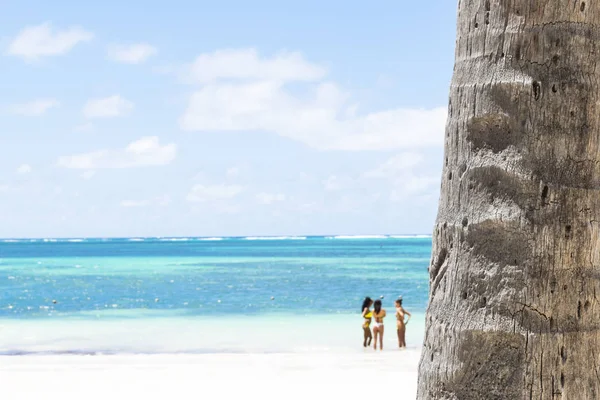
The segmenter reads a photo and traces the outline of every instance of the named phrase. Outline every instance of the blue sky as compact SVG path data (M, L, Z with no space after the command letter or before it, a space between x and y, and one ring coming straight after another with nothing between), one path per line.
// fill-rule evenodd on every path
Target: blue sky
M262 1L74 2L24 1L3 3L0 15L0 81L4 90L0 96L0 237L197 236L430 233L436 215L443 151L443 134L455 39L455 1L380 1L369 4L357 1L299 2Z

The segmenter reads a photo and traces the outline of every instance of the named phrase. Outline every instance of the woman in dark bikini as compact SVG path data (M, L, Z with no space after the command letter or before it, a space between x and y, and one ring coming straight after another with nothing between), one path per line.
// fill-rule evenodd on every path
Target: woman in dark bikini
M406 348L405 334L406 330L406 325L411 318L411 314L402 307L402 299L401 297L395 301L396 309L397 329L399 348ZM408 320L407 318L405 322L405 316L408 316Z
M374 321L373 325L374 343L374 349L377 350L377 340L379 336L380 350L384 349L383 348L383 336L384 330L383 319L386 315L386 310L382 308L382 304L381 300L376 300L374 303L374 308L373 315Z
M365 320L362 326L363 328L364 338L363 347L371 346L370 345L372 338L372 334L370 326L372 315L370 308L373 303L372 299L370 297L366 297L362 305L362 316Z

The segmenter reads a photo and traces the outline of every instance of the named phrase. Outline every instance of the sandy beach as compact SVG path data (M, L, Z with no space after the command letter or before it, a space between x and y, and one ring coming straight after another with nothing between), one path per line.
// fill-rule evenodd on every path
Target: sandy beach
M161 399L165 398L190 399L206 398L219 399L245 398L249 396L264 399L324 399L329 398L360 399L369 398L378 392L400 399L414 398L416 391L417 367L419 355L417 351L387 351L375 353L369 350L363 353L349 354L246 354L80 356L50 356L0 357L0 397L4 400L27 400L47 398L74 399Z
M189 398L236 399L259 395L261 399L324 399L328 398L359 399L371 398L375 393L384 393L400 399L412 399L416 393L417 372L424 321L423 315L416 314L407 335L410 348L404 351L398 350L394 331L390 329L384 338L384 352L360 347L362 338L353 315L241 317L219 319L220 334L206 335L214 326L214 320L205 318L130 318L90 320L84 319L62 319L40 323L36 321L0 320L0 366L0 400L58 398L62 400L79 399L185 399Z

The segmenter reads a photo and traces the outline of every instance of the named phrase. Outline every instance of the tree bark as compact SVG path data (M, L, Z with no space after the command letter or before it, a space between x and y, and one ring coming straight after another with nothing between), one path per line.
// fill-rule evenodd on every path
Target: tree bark
M600 0L459 0L455 67L451 87L445 143L445 158L438 215L434 232L425 340L419 368L418 399L600 399L600 172L600 106L599 102Z

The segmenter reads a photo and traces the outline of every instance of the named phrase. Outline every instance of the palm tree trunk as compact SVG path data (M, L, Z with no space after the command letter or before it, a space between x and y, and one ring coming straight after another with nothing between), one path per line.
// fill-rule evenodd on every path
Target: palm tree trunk
M418 399L600 399L600 282L600 70L600 0L459 0L455 67L451 88L445 143L445 160L438 215L433 238L433 251L430 269L430 301L427 312L426 335L419 370Z

